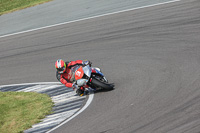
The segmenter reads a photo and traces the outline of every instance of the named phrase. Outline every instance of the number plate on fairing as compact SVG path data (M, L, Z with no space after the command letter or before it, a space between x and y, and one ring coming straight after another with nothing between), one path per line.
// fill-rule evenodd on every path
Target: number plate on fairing
M75 75L75 79L78 80L82 78L84 74L84 72L82 68L82 65L77 71L76 69Z

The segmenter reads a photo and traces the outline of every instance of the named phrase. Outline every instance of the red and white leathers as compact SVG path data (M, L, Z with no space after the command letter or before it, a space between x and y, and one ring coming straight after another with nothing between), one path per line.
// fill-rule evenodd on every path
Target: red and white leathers
M84 61L82 60L77 60L75 61L65 62L66 64L66 71L64 73L60 73L56 72L56 76L59 81L67 87L71 88L72 86L73 88L73 82L74 80L72 74L71 68L76 65L84 65Z

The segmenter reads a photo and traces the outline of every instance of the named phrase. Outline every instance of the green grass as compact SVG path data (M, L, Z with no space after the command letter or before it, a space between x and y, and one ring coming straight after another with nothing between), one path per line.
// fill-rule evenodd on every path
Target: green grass
M52 0L0 0L0 15L7 13L9 13L14 11L23 9L29 7L44 3Z
M29 128L34 124L40 122L40 119L44 118L45 116L46 115L50 114L53 106L51 99L48 95L44 94L40 94L35 92L0 92L0 132L3 133L20 133Z

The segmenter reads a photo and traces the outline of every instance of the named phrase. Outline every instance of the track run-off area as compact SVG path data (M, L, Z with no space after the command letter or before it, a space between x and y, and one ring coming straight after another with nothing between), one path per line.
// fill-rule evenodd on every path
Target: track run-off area
M43 133L58 127L61 123L65 123L77 115L81 113L84 109L88 107L91 102L93 98L93 93L90 94L88 99L86 103L85 102L86 96L81 96L83 97L78 96L73 90L72 88L67 88L63 85L57 82L43 82L45 83L39 82L41 83L30 83L20 84L6 85L0 86L0 91L5 92L11 91L22 92L35 92L48 94L51 98L54 103L54 106L52 110L54 112L45 118L41 120L41 122L34 125L32 125L32 128L25 130L24 133Z
M47 82L56 82L54 63L59 58L66 60L88 59L96 66L100 67L110 83L115 83L115 90L107 92L102 92L96 93L91 104L82 112L74 118L55 129L51 133L63 133L67 132L72 133L117 133L184 133L198 133L200 130L200 53L200 0L182 0L175 2L154 6L137 10L131 10L114 14L78 21L15 35L0 38L0 71L1 75L0 82L1 85L22 83Z

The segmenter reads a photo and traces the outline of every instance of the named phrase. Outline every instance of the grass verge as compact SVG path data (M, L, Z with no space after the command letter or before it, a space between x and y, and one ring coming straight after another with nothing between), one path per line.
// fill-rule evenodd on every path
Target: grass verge
M46 115L50 114L53 106L53 103L48 95L34 92L0 92L0 132L3 133L20 133L29 128L34 124L40 122L40 119L44 118Z
M33 6L47 2L51 1L53 0L0 0L0 15L1 15L12 12L14 11L23 9L29 7Z

